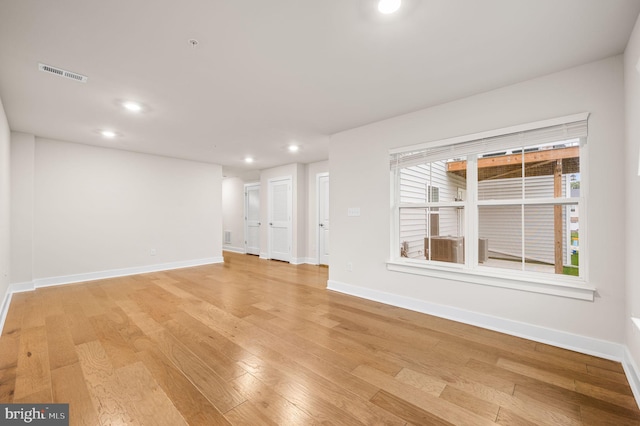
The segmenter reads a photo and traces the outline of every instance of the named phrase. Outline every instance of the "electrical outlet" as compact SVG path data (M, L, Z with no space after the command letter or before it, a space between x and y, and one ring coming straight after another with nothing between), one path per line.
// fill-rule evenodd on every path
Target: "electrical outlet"
M348 272L352 272L353 270L353 266L352 262L347 262L346 268Z
M151 249L150 252L150 256L156 256L157 252L156 249Z

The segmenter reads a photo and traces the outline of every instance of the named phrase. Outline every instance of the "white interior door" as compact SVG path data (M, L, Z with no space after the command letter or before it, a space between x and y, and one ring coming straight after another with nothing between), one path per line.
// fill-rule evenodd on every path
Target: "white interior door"
M247 254L259 255L260 247L260 228L261 224L260 219L260 183L255 184L249 184L245 185L245 250Z
M329 174L320 174L318 177L318 221L319 225L318 238L318 263L322 265L329 265L329 235L330 231L329 212Z
M292 198L291 177L288 177L269 180L269 227L268 231L269 241L269 257L272 259L290 262L291 258L291 247L292 237L291 228Z

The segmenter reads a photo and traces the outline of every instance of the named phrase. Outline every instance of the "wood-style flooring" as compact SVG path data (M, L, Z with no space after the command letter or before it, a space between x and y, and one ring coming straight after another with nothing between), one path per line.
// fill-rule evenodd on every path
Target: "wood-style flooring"
M327 291L327 269L309 265L298 266L225 252L226 263L48 288L14 295L0 342L0 402L70 403L71 425L224 425L296 425L319 424L352 425L640 425L640 413L620 364L447 320Z

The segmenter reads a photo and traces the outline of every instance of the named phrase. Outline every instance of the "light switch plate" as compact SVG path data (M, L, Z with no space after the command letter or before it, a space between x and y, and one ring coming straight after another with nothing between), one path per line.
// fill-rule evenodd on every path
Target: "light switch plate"
M348 209L348 216L353 217L360 216L360 208L358 207L351 207L349 208Z

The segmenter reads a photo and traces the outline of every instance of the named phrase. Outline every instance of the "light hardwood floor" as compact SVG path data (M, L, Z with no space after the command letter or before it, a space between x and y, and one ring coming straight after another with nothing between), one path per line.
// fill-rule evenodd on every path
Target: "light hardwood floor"
M424 425L640 425L640 414L620 364L451 321L326 291L327 269L308 265L297 266L225 252L225 264L213 265L49 288L14 295L0 342L0 402L70 402L71 424L215 425L220 424L249 425L363 424Z

